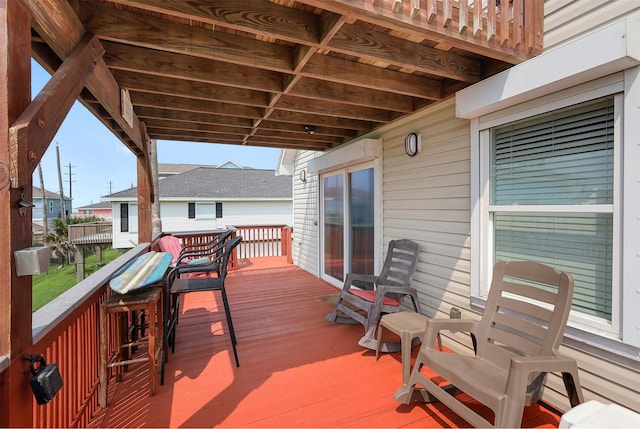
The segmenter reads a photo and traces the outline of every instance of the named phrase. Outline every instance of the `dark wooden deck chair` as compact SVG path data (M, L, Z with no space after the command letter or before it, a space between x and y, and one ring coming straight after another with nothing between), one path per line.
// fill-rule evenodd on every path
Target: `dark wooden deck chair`
M233 228L222 232L206 243L181 246L178 238L171 235L162 236L158 241L158 246L161 251L172 253L172 267L179 265L184 267L179 274L192 276L196 274L200 276L208 275L219 270L216 260L223 248L226 241L231 238L234 231Z
M540 398L546 374L550 372L561 372L571 407L583 402L576 361L558 353L571 306L574 284L572 275L539 263L527 261L497 262L494 269L492 282L484 313L480 321L437 319L430 320L408 383L396 391L394 398L406 404L420 395L413 395L417 384L422 386L422 398L427 401L439 400L475 427L491 427L492 424L455 397L460 392L464 392L494 411L494 427L520 427L524 408ZM477 339L477 353L473 356L456 354L435 350L436 334L443 330L472 332ZM442 387L421 372L425 365L451 384Z
M171 346L172 354L175 350L175 335L179 319L180 307L180 296L187 293L209 291L213 292L220 291L232 345L236 366L240 367L236 346L237 342L225 286L230 256L243 239L240 235L223 242L223 251L219 253L215 262L219 267L217 277L201 277L197 278L180 276L187 267L179 265L169 271L166 277L167 291L164 303L164 321L165 325L163 339L162 355L160 368L161 380L161 385L164 384L164 370L169 358L167 347Z
M419 304L416 290L409 285L415 272L419 253L418 244L408 239L390 240L383 268L379 276L363 274L348 273L334 311L326 316L326 320L333 322L352 324L359 323L365 327L365 334L359 341L359 345L373 350L377 350L377 341L375 333L381 314L397 312L406 296L410 296L415 311L420 312ZM390 352L400 350L400 342L386 342L380 346L381 351Z

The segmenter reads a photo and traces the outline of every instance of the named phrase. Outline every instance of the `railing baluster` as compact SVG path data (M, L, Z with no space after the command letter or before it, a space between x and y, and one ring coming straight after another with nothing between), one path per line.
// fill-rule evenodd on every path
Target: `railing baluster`
M475 37L479 37L481 33L482 29L482 14L481 1L477 0L473 4L473 22L474 20L473 35Z
M522 43L522 27L524 24L524 17L522 11L522 2L525 0L515 0L513 3L513 24L512 22L513 30L513 49L518 49Z
M510 1L505 0L500 3L501 25L500 41L500 45L503 46L510 40L510 20L511 14Z
M427 22L430 23L435 19L437 19L437 1L435 0L428 0L427 3L427 8L426 12L427 18Z
M420 0L411 0L411 7L410 16L413 18L420 14Z
M488 0L487 5L487 31L486 39L489 43L493 40L496 35L496 0Z
M458 30L460 34L464 34L468 27L468 0L460 0L459 5L459 26Z
M443 27L447 28L450 25L453 18L453 4L452 0L444 0L443 3Z

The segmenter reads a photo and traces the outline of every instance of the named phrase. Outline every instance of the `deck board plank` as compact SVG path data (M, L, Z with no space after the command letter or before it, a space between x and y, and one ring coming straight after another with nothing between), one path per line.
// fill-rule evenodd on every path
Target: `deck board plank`
M122 382L109 385L109 407L99 413L91 423L92 427L409 427L466 427L467 423L441 404L424 404L404 405L393 400L393 394L402 382L400 353L383 354L376 363L375 353L356 345L364 330L360 325L340 325L327 322L323 317L332 310L320 297L337 292L336 288L279 258L240 261L240 269L230 272L227 282L229 300L238 342L239 368L234 365L231 345L219 295L208 292L186 294L176 335L176 350L167 365L164 386L158 386L156 396L148 397L146 386L146 365L132 366ZM524 427L557 427L560 417L537 405L526 409L523 423Z

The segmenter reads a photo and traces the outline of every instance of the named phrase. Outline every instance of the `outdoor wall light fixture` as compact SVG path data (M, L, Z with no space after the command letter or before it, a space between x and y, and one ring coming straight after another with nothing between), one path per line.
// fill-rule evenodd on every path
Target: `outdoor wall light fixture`
M416 155L421 149L421 139L420 134L414 132L410 132L405 138L405 151L408 156L412 157Z
M310 135L311 135L315 134L316 130L316 126L312 125L304 125L304 130Z
M306 170L302 169L299 174L299 178L301 182L306 182L307 179L306 174Z

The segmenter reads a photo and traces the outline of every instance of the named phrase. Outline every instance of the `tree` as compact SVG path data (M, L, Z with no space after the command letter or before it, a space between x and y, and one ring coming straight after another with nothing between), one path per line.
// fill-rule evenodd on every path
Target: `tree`
M104 220L95 216L83 217L76 217L70 216L65 219L59 217L54 219L52 231L45 236L44 239L45 244L51 248L52 255L59 260L61 265L68 263L70 260L71 253L75 252L75 246L69 241L68 234L68 225L91 222L98 222Z

